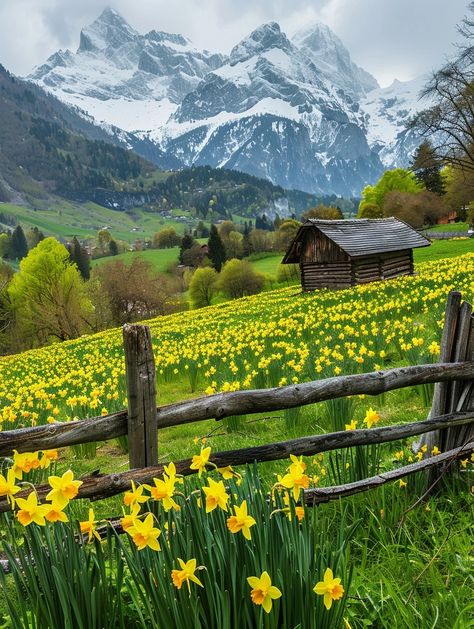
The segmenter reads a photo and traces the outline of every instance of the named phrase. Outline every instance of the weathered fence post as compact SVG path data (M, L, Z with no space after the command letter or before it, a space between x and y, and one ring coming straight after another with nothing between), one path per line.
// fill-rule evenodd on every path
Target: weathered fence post
M472 306L466 302L461 304L462 298L461 293L453 291L448 295L443 333L440 351L440 362L470 362L474 360L474 320L472 314ZM474 409L474 381L439 382L435 386L432 406L429 417L434 417L459 411L468 411ZM447 428L424 435L420 443L426 445L430 454L435 444L443 452L462 446L470 441L473 435L473 426ZM438 466L430 471L429 484L432 485L444 470Z
M153 354L150 330L148 326L125 324L123 329L128 405L128 433L129 463L131 469L157 465L158 461L157 405L156 396L155 364Z

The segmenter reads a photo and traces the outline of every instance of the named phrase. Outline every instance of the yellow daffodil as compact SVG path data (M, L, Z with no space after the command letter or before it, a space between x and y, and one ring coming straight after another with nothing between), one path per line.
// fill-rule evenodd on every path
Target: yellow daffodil
M84 482L74 479L73 471L69 470L60 477L56 476L50 476L47 481L52 488L51 491L47 494L46 499L55 503L61 510L67 505L69 501L77 496L79 488Z
M317 595L322 595L324 598L324 604L327 610L330 610L333 602L339 600L344 595L344 589L341 583L341 578L334 578L332 568L327 568L324 574L323 581L318 582L314 587L313 590Z
M16 505L18 509L16 516L18 520L23 526L27 526L34 522L41 526L45 526L45 516L49 507L37 503L37 494L33 491L28 495L27 499L17 498L16 501Z
M15 503L15 499L14 496L19 492L21 488L15 484L16 477L14 471L11 467L7 473L6 477L0 474L0 497L6 497L8 501L13 507Z
M256 605L261 605L266 613L270 612L272 608L272 601L281 597L282 593L277 587L272 585L270 576L265 570L260 577L252 576L247 578L247 581L251 588L251 600Z
M294 455L290 454L290 459L292 462L288 468L289 473L293 475L302 475L305 471L307 467L306 463L302 461L303 457L301 456L299 458Z
M135 519L133 525L127 529L127 533L130 535L138 550L142 550L148 547L153 550L160 552L161 548L157 538L162 534L160 530L154 527L154 519L152 513L148 514L143 522L138 519Z
M133 525L140 511L140 503L134 503L130 509L130 513L123 516L120 521L122 526L123 530L126 531Z
M370 429L374 424L378 423L380 419L380 415L375 411L371 408L370 407L367 411L364 419L364 423L366 423L368 428Z
M303 506L294 505L293 507L296 517L300 523L304 518L305 510ZM292 516L292 511L290 507L290 495L285 495L283 499L285 505L287 505L284 511L291 522Z
M210 446L206 448L202 448L200 454L192 456L192 462L190 468L194 470L198 470L198 476L201 477L202 473L206 468L207 463L208 464L211 451Z
M231 466L227 466L222 468L218 468L217 471L221 474L224 479L224 480L228 480L234 477L236 478L240 478L240 474L234 471L232 467Z
M279 482L278 484L288 489L291 489L294 500L297 501L299 498L301 490L308 488L310 479L306 474L298 473L289 473L284 476L279 478Z
M146 485L143 486L150 492L152 498L158 501L161 501L166 512L167 512L171 509L180 510L180 506L174 501L173 496L175 489L176 477L169 478L164 474L164 480L153 478L154 486Z
M69 522L67 515L62 508L57 505L58 504L53 503L53 504L47 506L47 510L45 514L45 519L50 522L54 523L59 521L64 522Z
M56 449L52 449L50 450L42 451L42 455L40 459L40 467L44 469L48 468L51 464L52 462L57 460L59 456L57 451Z
M227 503L229 496L226 492L224 485L222 481L216 482L209 478L209 485L202 488L206 496L206 513L212 512L215 508L219 507L225 511L227 510Z
M132 479L131 484L131 491L126 492L124 495L123 501L126 506L131 506L136 503L141 504L147 501L148 497L143 495L143 492L146 486L142 485L136 486L134 481Z
M88 519L80 522L80 530L83 535L87 534L88 538L88 542L91 542L94 536L99 542L101 540L100 536L96 529L96 524L94 512L93 508L89 508L88 515Z
M37 452L29 452L19 453L14 449L13 464L12 468L14 471L17 479L21 480L23 473L27 473L34 469L40 468L40 460Z
M204 587L201 581L197 578L195 574L197 562L196 559L191 559L185 563L182 559L178 558L178 562L181 569L173 569L171 573L172 581L173 585L179 589L180 589L185 581L190 592L190 581L195 582L199 587Z
M357 420L353 419L349 424L345 424L345 429L346 431L355 430L357 429Z
M227 526L230 531L235 534L241 531L247 540L251 539L250 527L256 524L256 520L247 513L247 503L244 499L241 504L240 507L236 505L234 507L235 515L231 516L227 519Z

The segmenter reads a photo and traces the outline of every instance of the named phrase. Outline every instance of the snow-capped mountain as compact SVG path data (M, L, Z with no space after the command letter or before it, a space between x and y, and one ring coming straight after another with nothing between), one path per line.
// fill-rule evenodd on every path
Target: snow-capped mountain
M176 163L230 168L267 178L280 185L315 193L335 193L347 196L358 195L366 184L374 182L386 166L404 164L415 145L414 139L402 131L404 121L412 111L416 86L394 85L383 91L372 76L353 62L349 53L337 36L326 25L314 24L288 38L277 23L264 24L235 46L229 56L198 50L184 37L153 30L144 35L139 34L114 10L106 9L96 21L82 30L78 52L62 51L54 54L28 77L67 103L81 108L106 127L112 124L155 146Z
M79 48L76 53L61 50L54 54L42 65L36 68L28 78L40 84L62 100L85 110L100 122L110 123L128 131L140 130L164 124L185 95L194 88L208 72L220 66L225 60L225 56L195 49L187 39L181 36L153 30L141 36L113 9L107 8L92 24L81 31Z
M377 153L371 151L361 130L364 124L363 112L352 98L326 80L311 59L291 42L275 22L261 26L233 48L227 63L209 73L184 99L165 127L153 136L166 152L170 152L187 165L194 163L237 169L279 182L282 186L312 192L337 191L346 195L357 194L366 181L372 180L380 174L381 166Z
M387 168L400 167L406 166L408 157L412 155L420 143L419 139L413 131L406 129L406 125L414 113L429 105L418 97L427 81L427 77L420 77L414 80L403 82L396 80L389 87L376 89L372 91L362 99L360 104L367 117L367 138L370 146L379 151L381 161Z
M330 83L357 100L372 90L379 88L377 81L374 77L353 62L348 51L341 41L329 27L321 23L316 23L300 30L292 38L293 43L307 54L324 78Z

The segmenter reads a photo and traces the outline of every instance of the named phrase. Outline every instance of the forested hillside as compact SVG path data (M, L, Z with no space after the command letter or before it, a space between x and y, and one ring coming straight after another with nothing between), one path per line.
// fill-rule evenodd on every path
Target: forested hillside
M142 206L152 211L166 211L172 208L181 208L203 218L211 214L225 217L234 214L250 217L265 213L269 216L288 216L294 212L301 212L320 200L313 195L297 192L288 192L268 181L235 171L200 167L171 172L162 171L149 161L117 144L117 136L109 134L88 120L87 116L75 111L61 103L36 85L17 79L0 65L0 201L19 201L36 206L35 201L54 195L81 202L93 201L108 208L119 210L130 210ZM124 146L136 149L126 139ZM141 153L146 153L145 146L140 146Z
M70 196L74 190L94 187L115 188L118 182L149 173L155 169L153 165L129 151L105 142L104 138L90 139L84 135L88 130L86 121L80 131L74 128L72 114L68 120L54 104L54 100L34 86L15 78L0 66L0 177L4 198L15 192L33 196L46 195L49 191Z

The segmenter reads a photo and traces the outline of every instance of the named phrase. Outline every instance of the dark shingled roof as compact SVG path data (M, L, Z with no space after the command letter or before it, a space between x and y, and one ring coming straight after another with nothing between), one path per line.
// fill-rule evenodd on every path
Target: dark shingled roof
M430 242L409 225L396 218L395 217L380 219L329 220L309 219L302 225L283 260L283 263L296 263L300 261L296 249L297 243L301 241L306 230L316 228L329 238L351 257L360 257L379 253L390 252L429 246Z

